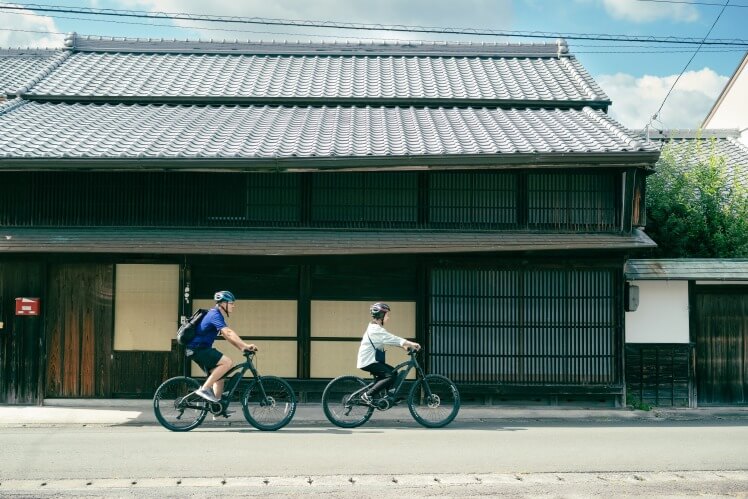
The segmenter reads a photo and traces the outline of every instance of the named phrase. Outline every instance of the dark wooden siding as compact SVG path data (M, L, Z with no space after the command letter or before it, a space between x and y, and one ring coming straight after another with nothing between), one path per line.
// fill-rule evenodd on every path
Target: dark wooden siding
M120 398L151 398L161 383L168 378L182 374L185 361L183 349L178 347L174 341L170 352L137 351L115 351L113 355L112 378L112 396Z
M592 172L570 170L561 172L485 171L274 173L116 172L0 172L0 225L19 227L309 227L400 229L467 229L620 232L620 190L622 173L610 170ZM213 196L211 192L221 192L220 200Z
M45 269L43 263L15 262L0 262L0 319L4 324L0 332L0 402L12 404L32 404L41 403L43 396L42 392L44 355L43 319L48 304L42 299L40 316L15 316L15 297L32 297L43 298Z
M727 287L711 286L695 286L695 294L696 310L693 328L696 346L696 364L697 396L699 405L737 405L748 404L748 289L744 286Z
M107 397L111 395L111 360L113 336L113 266L106 264L56 264L49 267L48 311L45 316L47 347L46 397Z
M582 268L438 268L433 270L430 277L429 344L427 352L430 371L444 373L458 382L479 384L608 386L622 384L622 378L619 346L622 336L618 306L620 298L620 270L611 268L586 269Z
M626 372L627 402L645 404L656 406L688 407L694 404L692 397L692 357L693 346L689 344L636 344L632 343L626 345Z

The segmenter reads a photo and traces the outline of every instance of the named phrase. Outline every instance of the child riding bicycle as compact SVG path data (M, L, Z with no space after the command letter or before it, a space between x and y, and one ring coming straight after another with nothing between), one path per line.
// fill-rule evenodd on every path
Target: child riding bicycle
M361 396L361 400L368 404L372 405L372 399L382 390L388 389L394 383L394 368L384 362L384 345L397 345L406 350L411 349L420 350L419 344L394 335L387 331L383 325L390 319L391 307L385 303L377 302L370 306L371 320L362 338L358 352L357 367L372 374L376 378L377 382Z

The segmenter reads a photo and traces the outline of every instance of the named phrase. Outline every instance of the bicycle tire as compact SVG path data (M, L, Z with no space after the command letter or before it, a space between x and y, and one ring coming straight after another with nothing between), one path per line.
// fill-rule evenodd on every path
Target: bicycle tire
M197 380L189 377L179 376L167 380L160 385L154 394L153 405L156 417L160 424L169 430L177 432L189 431L199 426L204 420L208 411L208 403L193 392L202 386Z
M361 388L367 386L367 383L361 378L354 376L341 376L332 380L326 387L322 396L322 404L324 413L330 422L339 427L346 428L354 428L362 425L369 420L373 412L374 408L370 406L353 404L349 404L351 395Z
M251 380L242 398L242 406L245 419L254 427L263 431L274 431L284 427L292 420L297 406L295 394L289 383L283 379L275 376L262 376L257 379ZM267 397L263 397L260 387L261 382Z
M434 374L429 374L414 383L409 393L408 400L408 406L412 416L421 425L428 428L439 428L445 426L454 420L460 408L460 400L459 393L455 384L445 376Z

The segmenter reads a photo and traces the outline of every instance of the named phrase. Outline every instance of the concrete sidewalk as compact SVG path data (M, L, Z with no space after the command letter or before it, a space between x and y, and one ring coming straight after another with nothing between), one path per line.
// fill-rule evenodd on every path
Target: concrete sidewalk
M674 423L733 424L748 425L748 407L733 407L688 409L656 408L650 411L604 408L532 406L472 405L463 405L455 421L472 423L491 422L526 424L579 424ZM150 400L102 399L46 399L43 406L26 406L0 405L0 427L65 426L99 425L104 426L133 425L158 425ZM318 424L330 424L325 417L319 403L299 404L291 425ZM375 411L371 422L415 424L406 406L402 405L385 412ZM231 406L237 411L232 417L219 423L207 418L205 425L247 425L241 413L241 406Z

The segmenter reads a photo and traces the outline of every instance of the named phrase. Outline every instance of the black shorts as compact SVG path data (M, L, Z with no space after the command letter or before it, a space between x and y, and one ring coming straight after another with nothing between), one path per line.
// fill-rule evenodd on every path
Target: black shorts
M388 364L379 362L375 362L366 366L361 369L370 373L378 380L391 376L393 374L394 368Z
M217 365L223 355L221 352L214 348L207 347L205 348L197 348L193 350L193 354L188 358L196 363L208 375Z

